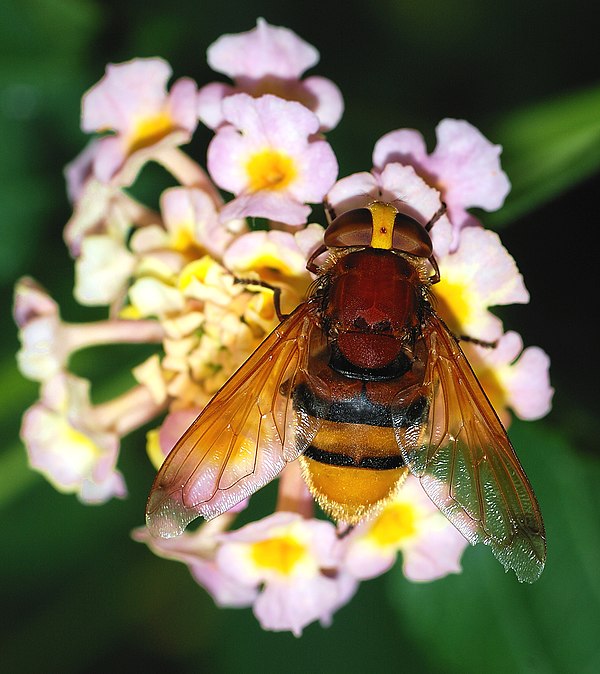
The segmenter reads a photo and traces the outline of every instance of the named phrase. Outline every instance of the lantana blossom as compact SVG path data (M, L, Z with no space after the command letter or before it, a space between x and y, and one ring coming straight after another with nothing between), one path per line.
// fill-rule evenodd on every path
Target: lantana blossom
M260 589L239 582L236 577L226 573L216 563L215 556L219 541L219 536L226 530L233 520L233 516L227 513L192 532L186 532L177 538L167 539L153 538L145 527L137 529L132 532L133 539L146 544L156 554L161 557L181 562L186 564L197 583L208 591L218 606L239 608L252 606L258 595Z
M174 540L152 540L145 531L134 532L135 539L146 543L161 555L187 563L197 581L209 591L219 605L234 606L252 605L256 617L265 629L276 631L291 631L298 637L307 625L317 620L326 625L330 623L333 613L348 601L357 589L357 580L340 565L341 551L334 525L326 521L304 518L297 513L281 511L236 530L219 532L222 517L204 525L194 533L186 533Z
M196 102L197 86L190 78L180 78L167 94L166 85L171 75L171 68L162 58L136 59L126 63L108 65L103 79L84 95L82 109L82 129L88 132L112 131L114 135L105 136L96 143L93 161L94 175L103 182L110 182L120 171L119 184L129 185L135 178L138 171L150 155L155 159L161 150L181 145L189 141L197 125ZM127 173L121 172L127 166ZM131 157L136 160L127 162Z
M249 273L256 273L260 280L282 289L282 305L284 310L292 310L304 297L312 279L306 268L307 259L323 240L323 228L316 224L310 224L306 228L293 233L276 230L250 232L239 237L228 247L224 257L224 265L240 278L248 278Z
M436 187L448 209L449 218L457 231L467 225L480 224L466 209L473 207L478 207L488 211L495 211L501 207L510 189L510 182L500 166L499 156L503 148L488 141L479 130L464 120L444 119L436 128L437 146L429 155L423 137L418 131L411 129L401 129L387 133L376 142L373 154L373 165L378 170L382 170L387 164L394 162L412 166L429 184Z
M466 211L473 206L491 210L500 207L510 185L499 164L500 149L467 122L444 119L438 127L438 147L429 155L420 133L401 128L376 143L371 169L337 179L337 158L322 132L336 125L343 106L336 85L318 76L300 79L318 61L318 52L289 30L258 20L256 28L244 34L224 36L209 49L209 65L233 79L233 85L210 83L200 89L187 77L166 88L172 70L162 59L138 59L108 67L106 75L83 96L83 129L98 134L65 171L73 212L63 236L76 265L75 298L82 304L106 307L106 319L80 324L63 322L58 305L36 280L24 278L16 286L14 315L22 343L17 362L24 375L40 383L40 398L24 414L21 435L31 463L59 491L74 494L84 503L99 503L126 495L125 479L119 469L121 439L146 424L146 451L154 467L158 469L185 430L227 380L281 320L273 300L279 288L283 314L290 312L307 296L315 277L305 269L308 258L323 245L324 227L309 219L312 205L325 200L326 212L336 214L380 200L399 205L429 229L441 280L429 288L433 306L462 345L502 420L539 418L549 410L552 396L546 354L537 347L528 347L490 311L496 305L529 301L523 278L496 234L487 230ZM316 504L295 461L279 474L275 512L235 529L237 512L254 507L251 497L221 516L173 540L153 539L145 527L132 534L158 555L187 563L195 580L211 594L219 606L251 607L264 629L291 631L298 636L314 620L327 625L336 611L351 600L359 582L391 570L400 551L404 576L411 581L429 581L459 571L466 541L431 503L416 479L410 476L372 518L351 530L316 517ZM156 345L132 366L133 386L100 405L90 401L92 383L69 372L71 355L80 349L125 342ZM153 200L159 208L148 206L128 193L149 160L162 163L175 181ZM182 149L196 130L198 115L215 133L207 148L206 165Z
M358 579L363 580L377 576L387 571L394 565L398 552L402 551L404 576L413 581L431 581L461 571L460 560L468 542L434 505L426 494L416 478L409 476L396 494L375 517L358 525L344 541L344 567Z
M218 186L234 194L236 198L224 206L221 212L222 220L251 216L260 217L299 226L306 222L311 209L305 204L320 202L335 180L338 169L336 158L327 141L313 138L318 130L318 118L298 102L283 100L270 94L255 99L246 94L236 94L223 101L224 120L228 123L218 129L208 148L207 164L210 175Z
M27 444L29 460L32 467L44 474L59 491L77 494L82 501L90 503L105 501L114 496L122 498L127 494L122 474L116 468L119 445L118 435L95 423L89 398L89 382L71 375L57 374L46 381L42 388L41 400L29 409L23 417L22 435Z
M225 535L216 555L216 564L221 571L235 578L244 585L262 589L252 608L263 628L276 631L289 630L298 636L306 625L316 620L329 624L333 613L350 598L358 584L338 567L336 529L331 523L314 519L308 520L295 513L280 512Z
M343 100L339 89L331 80L318 76L312 76L302 80L300 78L304 71L315 65L319 59L318 51L287 28L272 26L259 17L256 27L250 31L235 35L224 35L208 48L207 59L211 68L230 77L234 82L234 86L216 82L208 84L201 88L198 95L198 113L200 118L208 127L215 129L225 121L222 106L223 99L235 93L244 92L256 97L269 93L287 100L296 100L315 113L319 120L321 131L330 130L336 126L343 112Z
M513 331L507 331L498 340L494 349L466 343L463 347L484 389L505 427L510 426L511 416L508 410L512 410L517 417L524 420L535 420L547 415L551 408L551 403L554 391L550 384L549 370L550 362L548 355L539 347L531 346L523 349L523 341L520 335Z
M529 295L514 260L502 245L497 233L477 227L472 227L461 230L458 247L451 253L437 256L441 280L431 288L435 306L450 328L458 336L465 336L492 342L502 335L502 321L489 311L490 307L515 303L528 303Z

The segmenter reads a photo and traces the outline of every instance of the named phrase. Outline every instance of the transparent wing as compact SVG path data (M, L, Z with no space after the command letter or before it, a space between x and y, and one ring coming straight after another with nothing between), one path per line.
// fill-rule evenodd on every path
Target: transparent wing
M149 496L146 512L147 526L153 535L168 538L181 534L189 522L201 515L208 520L226 511L276 477L288 462L297 458L308 446L318 430L319 420L294 409L291 394L300 380L310 377L306 368L309 353L320 338L321 331L316 329L313 306L306 302L297 308L259 347L219 391L174 447L157 475Z
M396 436L405 461L413 474L420 478L423 488L435 504L472 544L482 542L489 546L506 569L513 569L520 581L534 582L544 569L546 554L545 531L537 500L504 429L458 344L439 317L432 313L426 324L423 336L426 358L423 381L400 394L394 403L393 418ZM420 419L406 413L408 403L419 395L429 403L423 406Z

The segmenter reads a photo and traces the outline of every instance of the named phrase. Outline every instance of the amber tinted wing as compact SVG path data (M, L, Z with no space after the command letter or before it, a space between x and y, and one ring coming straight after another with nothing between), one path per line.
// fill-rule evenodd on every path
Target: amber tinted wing
M191 521L200 515L210 519L224 512L276 477L288 462L297 458L310 443L318 429L319 421L294 409L290 394L302 378L309 377L306 367L309 353L321 337L316 325L313 306L307 303L300 306L268 337L219 391L174 447L156 477L148 501L146 512L147 526L152 534L167 538L179 535Z
M472 544L480 542L487 544L506 569L513 569L520 581L534 582L544 569L546 554L545 531L537 500L504 429L458 344L442 321L433 312L427 321L423 336L428 355L423 382L418 391L405 392L395 401L393 415L396 434L404 458L412 473L419 477L426 492L436 505ZM406 415L403 400L408 395L421 395L428 401L419 420Z

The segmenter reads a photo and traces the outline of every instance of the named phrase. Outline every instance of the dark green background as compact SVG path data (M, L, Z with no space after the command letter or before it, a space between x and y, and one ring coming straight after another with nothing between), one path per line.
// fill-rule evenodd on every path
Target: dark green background
M70 672L146 670L165 672L345 672L397 670L411 672L600 672L600 560L598 426L597 238L600 149L600 50L590 2L444 0L315 2L228 2L180 1L4 0L0 5L0 272L3 325L0 358L0 515L1 669L8 672ZM330 629L310 625L302 638L262 632L249 610L218 610L181 565L159 559L129 538L129 531L142 523L144 501L154 473L144 456L142 432L125 439L120 465L128 481L130 499L90 508L55 492L40 476L29 471L18 434L21 413L37 398L37 385L20 378L13 361L18 344L10 313L13 281L22 274L33 274L60 300L65 319L90 320L103 313L77 307L72 298L73 267L62 243L62 229L69 215L61 169L86 143L78 127L80 95L101 77L106 62L160 54L172 64L176 76L191 75L201 84L220 78L206 67L205 50L220 34L251 29L258 15L277 25L287 25L319 49L323 58L316 72L337 81L346 99L346 113L339 127L328 136L341 163L341 175L370 168L372 144L385 132L400 127L420 128L431 142L436 123L444 117L466 118L505 148L503 162L514 187L503 211L483 218L486 224L499 228L504 242L518 262L532 296L531 304L501 311L510 327L551 354L555 410L540 423L515 423L510 433L538 494L548 526L548 568L535 586L523 586L503 571L486 549L469 549L464 556L464 574L425 586L405 583L398 567L381 579L363 584L356 598L336 615ZM125 385L128 366L144 357L138 348L121 348L81 354L72 365L76 372L94 379L98 400ZM191 150L202 161L209 133L200 130ZM155 194L163 174L150 171L142 190ZM255 512L272 508L272 489L256 498Z

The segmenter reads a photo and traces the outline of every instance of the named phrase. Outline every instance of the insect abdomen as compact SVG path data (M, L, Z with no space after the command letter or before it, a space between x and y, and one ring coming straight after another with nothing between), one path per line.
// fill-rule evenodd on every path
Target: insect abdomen
M407 473L392 426L391 415L388 407L371 401L363 388L362 392L348 398L325 402L314 395L306 385L300 385L293 396L296 408L321 419L321 426L313 441L300 459L305 480L314 497L324 511L334 519L354 524L371 514L396 492Z
M300 459L305 480L312 494L323 510L335 520L355 524L368 516L394 494L407 472L396 446L396 454L393 453L394 438L392 429L345 424L340 428L334 428L335 422L325 422L313 443ZM357 456L345 451L355 449L346 445L350 438L355 439L363 436L369 448L369 455ZM380 452L374 452L373 440L377 436L384 441Z

